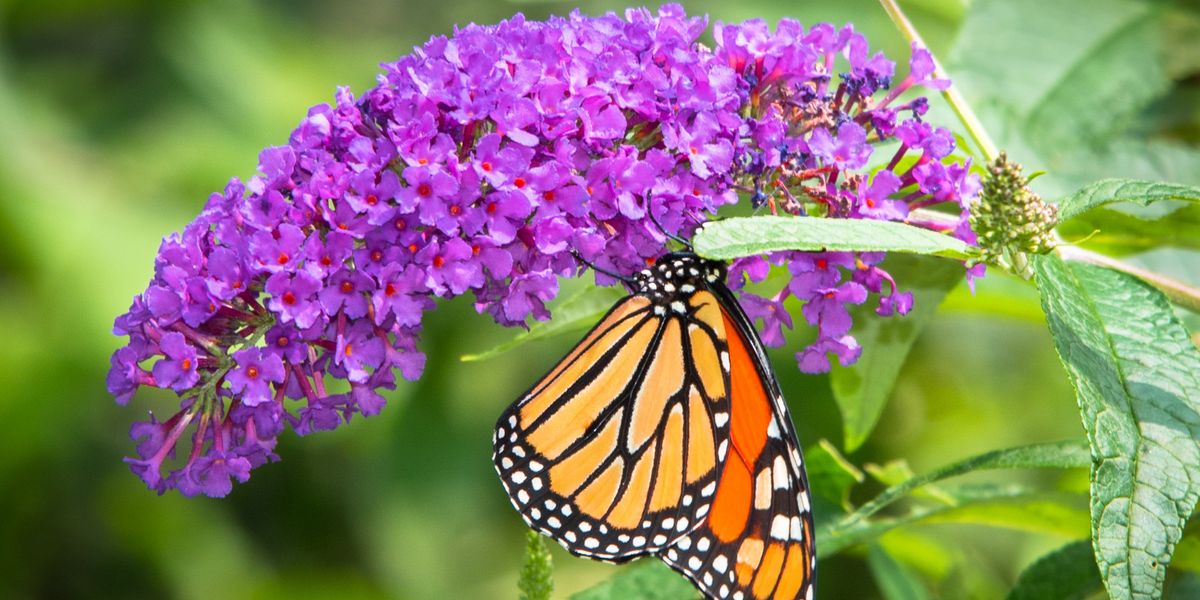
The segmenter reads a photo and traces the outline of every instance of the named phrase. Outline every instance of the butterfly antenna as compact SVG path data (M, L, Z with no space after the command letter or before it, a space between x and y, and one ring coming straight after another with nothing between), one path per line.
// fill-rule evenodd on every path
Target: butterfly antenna
M630 284L634 283L634 278L616 273L600 267L583 258L576 250L572 249L570 252L576 260L595 271L609 276L622 282Z
M654 225L668 238L682 245L690 251L692 250L692 245L689 241L667 231L655 217L653 213L651 198L647 197L647 214Z

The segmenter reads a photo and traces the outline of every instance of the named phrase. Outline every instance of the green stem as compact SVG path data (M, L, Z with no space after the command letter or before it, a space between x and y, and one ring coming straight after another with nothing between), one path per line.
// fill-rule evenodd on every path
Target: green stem
M991 163L999 156L999 152L980 120L960 92L958 86L952 85L941 93L966 129L987 162ZM880 0L882 7L907 40L914 42L919 46L928 49L920 34L908 19L896 0ZM938 78L951 79L941 64L930 52L934 63L934 76Z

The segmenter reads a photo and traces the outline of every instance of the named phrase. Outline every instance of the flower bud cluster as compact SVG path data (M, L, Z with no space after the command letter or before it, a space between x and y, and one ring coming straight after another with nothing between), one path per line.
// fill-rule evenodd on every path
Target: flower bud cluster
M1055 244L1054 230L1058 222L1056 206L1045 202L1029 188L1029 179L1023 176L1021 165L1009 161L1007 155L1002 153L988 168L977 204L973 207L970 224L976 234L984 262L998 263L1024 253L1043 254L1052 250Z

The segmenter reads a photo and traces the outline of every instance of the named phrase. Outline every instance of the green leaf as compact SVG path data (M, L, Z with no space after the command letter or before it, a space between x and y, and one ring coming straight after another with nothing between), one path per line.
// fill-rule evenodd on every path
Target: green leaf
M849 496L851 487L864 481L864 474L845 458L828 440L822 439L815 445L803 450L808 480L812 491L837 504L847 511L850 507Z
M1065 441L998 450L971 457L890 487L855 511L827 527L818 529L818 547L823 556L832 555L850 545L876 537L896 527L922 520L938 512L948 510L946 505L933 509L920 509L899 518L880 520L869 520L871 516L912 491L933 482L979 470L1019 468L1081 468L1091 464L1088 448L1082 441ZM1009 492L992 494L994 496L1012 496Z
M1058 202L1060 220L1066 221L1090 209L1115 202L1130 202L1145 206L1157 201L1168 200L1180 200L1200 203L1200 187L1160 182L1131 179L1105 179L1086 186Z
M951 464L892 486L885 490L834 526L835 529L850 526L872 515L914 490L934 482L980 470L1027 468L1082 468L1091 464L1087 446L1081 441L1072 440L1060 442L1039 444L992 451Z
M958 504L922 519L926 523L951 523L981 525L1046 534L1053 534L1068 538L1078 538L1086 536L1089 530L1089 522L1086 497L1082 495L1056 493L1052 494L1036 493L1017 495L1004 493L1006 486L986 486L981 489L971 491L968 495L980 498L969 502L960 500ZM959 489L958 496L966 495Z
M553 316L550 320L534 322L528 330L520 332L510 340L480 353L462 355L459 360L466 362L486 360L507 352L531 342L563 334L585 330L593 325L620 299L627 293L618 286L606 287L593 286L581 290L556 303L551 303L550 309Z
M950 505L923 506L893 518L857 521L849 526L817 528L817 548L822 558L833 556L849 547L876 539L897 528L928 523L950 523L980 525L1074 537L1086 534L1088 519L1083 496L1036 493L1011 486L988 486L965 494L960 491L954 494L957 503Z
M645 559L625 568L619 573L604 582L586 590L572 595L570 600L694 600L697 595L694 586L684 578L657 559Z
M883 548L877 544L873 544L868 547L867 558L867 564L885 600L923 600L931 597L917 574L894 558Z
M1080 540L1066 545L1038 559L1024 570L1019 577L1017 583L1007 596L1007 600L1081 600L1103 589L1101 580L1092 552L1091 544L1086 540Z
M542 535L535 531L529 530L526 535L525 561L522 567L519 578L518 585L521 600L550 600L553 590L553 568L551 556Z
M1186 204L1174 203L1176 209L1157 218L1100 208L1090 210L1058 226L1057 231L1066 239L1110 255L1137 253L1165 246L1181 248L1200 249L1200 204Z
M1039 178L1033 187L1046 197L1059 197L1102 177L1129 177L1200 184L1200 150L1161 136L1149 137L1140 122L1156 101L1174 94L1167 66L1163 25L1165 12L1152 3L1123 0L979 0L973 3L960 29L948 68L1000 147L1029 170L1046 169L1054 176ZM1086 26L1064 27L1063 23L1077 23L1080 15L1087 15Z
M862 469L877 481L887 486L898 485L916 476L906 459L895 459L881 465L867 462ZM930 499L949 504L953 501L943 489L930 483L920 488L914 489L912 493L913 497Z
M966 244L950 236L900 223L881 221L802 217L756 216L752 217L731 218L708 223L696 233L692 241L697 254L714 260L726 260L769 252L789 250L810 251L882 251L930 254L960 259L969 258L971 250Z
M913 344L930 321L947 293L964 278L962 265L948 261L939 261L898 254L889 257L883 266L902 286L902 291L911 291L914 299L912 311L908 315L880 318L875 312L875 303L866 303L853 308L854 326L851 332L862 346L862 353L857 362L849 366L834 365L830 375L832 391L842 414L844 434L844 446L847 452L853 452L867 440L884 408Z
M1056 348L1074 386L1094 458L1091 486L1094 552L1107 588L1115 599L1161 597L1167 564L1200 494L1200 448L1195 441L1200 433L1200 355L1163 294L1130 275L1087 264L1068 264L1053 255L1043 255L1033 262L1045 312Z
M1167 92L1171 87L1160 52L1161 20L1158 11L1144 10L1140 15L1132 16L1099 40L1097 45L1089 49L1086 58L1072 65L1033 107L1027 117L1025 130L1028 138L1040 147L1051 148L1064 143L1077 146L1101 144L1128 127L1136 113ZM1128 72L1113 73L1114 67Z

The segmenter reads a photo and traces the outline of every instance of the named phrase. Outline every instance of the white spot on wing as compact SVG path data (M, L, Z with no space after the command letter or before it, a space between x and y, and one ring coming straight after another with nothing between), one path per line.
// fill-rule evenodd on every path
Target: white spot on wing
M728 558L724 555L719 555L714 559L712 564L714 569L718 572L724 573L728 567Z
M790 523L788 517L781 515L776 515L773 519L770 531L770 537L777 539L785 540L789 538Z
M772 496L771 491L772 476L770 467L764 467L758 474L755 481L754 502L754 508L760 510L765 510L771 507Z
M780 455L775 458L773 469L774 479L774 489L787 489L790 484L788 473L783 456Z
M771 438L777 439L780 438L780 430L776 418L772 418L768 426L767 435Z

